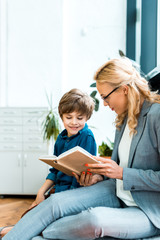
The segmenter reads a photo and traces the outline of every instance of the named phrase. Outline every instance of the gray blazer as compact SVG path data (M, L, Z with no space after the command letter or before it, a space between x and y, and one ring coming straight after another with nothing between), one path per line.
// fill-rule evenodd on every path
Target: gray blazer
M158 228L160 228L160 104L155 103L153 104L145 101L142 108L138 121L138 125L136 129L137 130L137 134L133 136L131 145L130 150L129 158L128 167L123 169L123 178L124 190L131 191L132 196L137 205L143 210L153 224ZM112 155L112 159L118 162L118 149L119 143L123 133L126 124L126 120L121 128L122 129L116 131L114 147L114 150Z

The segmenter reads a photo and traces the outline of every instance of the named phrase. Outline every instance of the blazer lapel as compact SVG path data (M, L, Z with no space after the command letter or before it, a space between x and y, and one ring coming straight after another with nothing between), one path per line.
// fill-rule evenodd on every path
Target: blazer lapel
M136 129L137 130L137 134L133 136L131 145L130 150L129 158L128 163L128 167L131 167L134 157L134 154L136 150L137 145L141 138L142 134L144 130L145 125L147 116L147 114L151 106L151 103L144 101L140 115L138 119L138 125Z

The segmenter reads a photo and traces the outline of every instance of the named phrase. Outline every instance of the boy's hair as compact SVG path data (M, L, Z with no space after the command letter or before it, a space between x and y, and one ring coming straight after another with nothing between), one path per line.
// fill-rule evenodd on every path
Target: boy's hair
M76 89L73 89L63 95L59 103L58 110L59 110L59 114L62 120L62 118L64 113L71 113L75 111L81 114L86 116L87 120L90 118L93 112L95 104L94 105L94 100L87 94L78 89L74 88Z

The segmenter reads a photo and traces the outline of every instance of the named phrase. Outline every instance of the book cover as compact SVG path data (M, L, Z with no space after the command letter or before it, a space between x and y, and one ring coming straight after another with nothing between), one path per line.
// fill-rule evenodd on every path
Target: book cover
M63 153L57 157L53 155L54 156L48 156L50 155L38 157L40 158L38 159L40 160L57 169L57 170L61 171L67 175L72 176L73 176L72 172L74 172L78 174L79 176L83 171L87 172L87 167L84 165L87 163L99 163L99 161L95 160L91 154L82 148L78 146L75 147Z

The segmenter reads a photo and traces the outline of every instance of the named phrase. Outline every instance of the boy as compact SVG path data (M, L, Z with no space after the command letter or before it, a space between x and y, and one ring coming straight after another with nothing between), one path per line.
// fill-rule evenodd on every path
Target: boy
M59 114L63 122L65 128L59 135L56 141L54 148L54 155L58 156L64 152L76 146L80 146L89 152L93 155L96 155L96 144L93 133L88 127L86 123L91 116L93 112L94 108L94 101L90 96L78 89L73 89L63 95L60 101L58 106ZM35 206L41 202L45 199L45 193L52 187L50 193L55 193L66 190L76 188L80 186L75 177L68 176L60 171L53 168L51 168L45 182L39 190L37 196L35 200L32 204L31 207Z
M94 136L92 132L88 127L86 122L91 116L93 112L94 108L94 101L90 96L78 89L73 89L63 95L60 101L58 106L59 114L63 122L65 128L59 135L55 143L54 148L54 155L58 156L64 152L76 146L79 146L83 148L93 155L96 155L97 149L95 140ZM35 200L30 207L30 209L34 207L44 200L45 200L45 196L46 192L50 189L50 193L55 193L66 190L80 187L80 186L75 177L69 176L53 168L51 168L45 182L39 190ZM0 238L6 234L11 230L13 226L6 227L0 228ZM23 215L27 212L26 211Z

